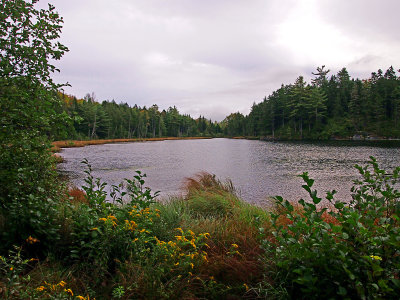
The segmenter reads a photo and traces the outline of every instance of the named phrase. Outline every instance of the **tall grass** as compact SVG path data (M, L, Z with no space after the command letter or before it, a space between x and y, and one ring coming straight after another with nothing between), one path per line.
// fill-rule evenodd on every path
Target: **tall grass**
M52 152L59 152L61 148L82 147L90 145L96 145L112 143L138 142L151 141L177 140L188 139L211 139L208 137L163 137L159 138L144 138L122 139L110 139L88 140L76 140L56 141L52 142Z

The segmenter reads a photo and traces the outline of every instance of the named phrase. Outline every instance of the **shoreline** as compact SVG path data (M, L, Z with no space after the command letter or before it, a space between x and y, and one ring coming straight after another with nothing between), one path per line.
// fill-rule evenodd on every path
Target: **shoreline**
M204 139L212 139L212 137L162 137L160 138L149 138L117 139L108 139L86 140L76 140L52 141L52 152L59 152L63 148L83 147L91 145L97 145L113 143L118 143L141 142L154 141L177 140L181 140Z

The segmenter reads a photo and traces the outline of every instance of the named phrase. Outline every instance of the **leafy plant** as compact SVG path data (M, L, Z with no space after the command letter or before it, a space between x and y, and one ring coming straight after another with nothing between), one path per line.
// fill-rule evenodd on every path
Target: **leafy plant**
M309 193L312 203L302 199L298 201L301 209L297 209L290 203L276 196L277 204L280 209L280 214L271 214L273 230L271 235L263 243L268 254L265 259L273 268L267 275L276 283L283 282L289 295L304 298L312 298L323 293L324 297L341 297L369 299L376 298L393 298L400 292L400 282L398 278L400 265L399 216L399 204L400 194L394 187L398 181L400 168L396 168L391 175L380 169L372 156L369 163L374 169L370 172L368 166L363 168L356 166L362 176L362 180L357 180L352 190L353 201L349 204L334 200L335 191L328 192L326 198L336 209L330 211L316 208L322 199L317 196L317 190L311 190L314 182L305 172L301 176L305 182L303 188Z

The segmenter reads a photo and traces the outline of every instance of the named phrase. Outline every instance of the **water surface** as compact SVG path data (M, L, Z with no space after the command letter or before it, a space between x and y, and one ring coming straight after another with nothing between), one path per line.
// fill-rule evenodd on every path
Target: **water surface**
M210 139L206 140L174 140L110 144L87 146L83 148L64 148L61 153L66 161L59 168L69 175L72 182L78 186L83 185L84 168L81 162L84 158L88 159L93 168L93 175L109 183L118 184L125 178L131 178L137 169L147 174L146 183L151 189L160 191L163 196L180 193L184 179L202 171L214 174L221 179L231 179L243 198L248 202L261 204L268 203L268 197L279 195L290 200L297 200L307 195L301 188L302 179L296 176L306 171L315 179L315 186L320 192L320 197L326 194L323 192L334 189L338 191L337 199L350 200L350 190L353 180L358 177L358 171L352 166L356 164L365 165L371 155L375 157L383 168L392 169L400 164L400 146L398 142L371 142L367 143L343 142L310 143L302 142L270 142L253 140Z

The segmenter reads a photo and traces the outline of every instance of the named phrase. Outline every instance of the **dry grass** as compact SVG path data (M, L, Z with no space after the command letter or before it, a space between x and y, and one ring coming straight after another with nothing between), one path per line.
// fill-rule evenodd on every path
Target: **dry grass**
M52 142L52 152L58 152L61 148L82 147L90 145L97 145L111 143L135 142L155 141L174 140L199 139L210 139L207 137L164 137L162 138L148 138L136 139L138 138L132 139L106 139L92 140L88 140L80 141L76 140L56 141Z
M183 185L183 189L187 191L186 199L189 199L193 194L197 194L199 192L210 192L220 194L229 193L236 197L236 190L231 180L227 180L223 182L217 179L215 175L205 172L201 172L191 177L185 178Z
M71 187L67 193L67 196L70 197L70 202L74 204L79 204L81 203L88 204L88 203L85 192L82 190L76 187Z
M269 227L269 223L265 218L260 221L255 221L263 214L263 210L242 202L236 195L236 191L231 181L220 181L213 175L206 173L198 173L194 177L186 178L184 186L187 192L185 199L192 218L186 219L182 227L189 228L197 233L208 232L211 238L207 241L209 248L205 249L207 253L209 262L202 267L199 276L204 279L215 278L216 281L225 285L236 286L251 285L259 281L263 275L263 267L260 263L259 258L263 251L260 245L259 227ZM212 213L214 211L220 213Z
M250 226L246 223L241 221L234 217L231 218L208 220L195 226L192 226L193 230L200 232L209 232L211 237L207 243L210 247L207 251L209 263L205 265L201 271L202 275L215 276L216 280L231 284L239 284L255 282L262 277L263 270L259 258L263 251L258 240L258 232L257 228Z

